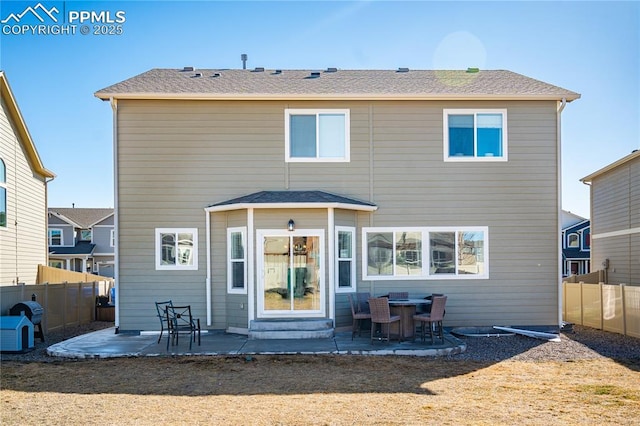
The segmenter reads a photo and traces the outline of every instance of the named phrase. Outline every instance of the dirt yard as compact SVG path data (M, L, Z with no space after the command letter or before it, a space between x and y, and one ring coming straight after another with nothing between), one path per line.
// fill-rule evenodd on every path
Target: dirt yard
M101 360L41 362L3 362L1 372L1 425L127 425L213 424L230 425L425 425L566 424L635 425L640 417L640 361L616 362L606 359L565 362L500 361L496 363L408 357L318 356L278 356L105 359Z

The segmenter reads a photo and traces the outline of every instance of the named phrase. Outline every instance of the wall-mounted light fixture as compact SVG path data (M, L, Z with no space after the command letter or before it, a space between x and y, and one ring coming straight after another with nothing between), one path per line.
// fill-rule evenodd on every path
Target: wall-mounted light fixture
M290 219L288 222L288 231L294 231L295 227L295 223L293 219Z

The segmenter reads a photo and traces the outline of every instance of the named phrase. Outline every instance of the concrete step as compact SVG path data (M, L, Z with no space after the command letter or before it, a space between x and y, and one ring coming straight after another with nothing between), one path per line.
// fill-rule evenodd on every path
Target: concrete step
M333 321L329 319L281 319L277 320L253 320L251 321L248 335L249 339L314 339L333 338L334 334Z

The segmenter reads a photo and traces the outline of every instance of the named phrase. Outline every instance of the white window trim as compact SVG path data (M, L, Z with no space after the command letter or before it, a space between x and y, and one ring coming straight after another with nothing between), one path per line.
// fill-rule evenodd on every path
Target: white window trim
M577 248L581 248L581 237L579 233L577 232L572 232L567 235L566 244L567 248L571 248L573 249ZM571 237L575 235L577 244L574 246L570 245Z
M177 270L181 271L188 270L198 270L198 232L197 228L155 228L155 270ZM191 233L193 236L193 265L161 265L162 242L161 235L164 233L172 233L176 234L183 233Z
M48 245L54 247L59 247L64 246L64 233L63 229L57 228L49 228L48 231ZM51 236L52 231L59 231L60 233L60 244L56 245L52 244L52 234Z
M459 226L457 227L366 227L362 228L362 279L366 281L392 281L415 280L478 280L489 279L489 228L486 226ZM422 235L422 256L423 274L419 275L376 275L372 276L368 275L367 261L368 257L368 246L367 235L370 233L378 233L381 232L399 233L404 232L420 232ZM429 232L457 232L459 231L463 232L472 231L482 231L484 236L483 246L484 274L429 274L429 268L424 266L430 264L430 250ZM394 254L392 262L395 263L395 247Z
M80 240L78 241L88 241L93 242L93 230L91 229L81 229L80 232ZM89 232L91 237L89 240L83 238L82 234L88 232Z
M504 162L508 161L508 140L507 117L507 109L443 109L443 156L445 162ZM497 157L457 156L449 156L449 132L448 119L449 115L474 115L474 133L476 129L475 118L479 114L502 114L502 146L503 156ZM475 141L475 132L474 139Z
M340 226L335 226L335 293L350 293L356 291L356 260L357 256L356 251L356 227ZM352 246L351 249L351 258L340 258L339 251L339 232L350 232L352 236L351 241ZM351 285L348 287L339 287L339 265L340 261L350 261L351 265Z
M230 294L247 294L248 291L247 286L248 277L247 272L248 268L247 267L247 227L235 227L231 228L227 228L227 292ZM232 253L231 234L241 232L243 248L243 257L242 261L244 265L244 272L245 282L243 288L233 288L233 272L232 265L235 261L232 258ZM237 262L240 260L235 260Z
M285 162L350 162L350 109L285 109ZM345 156L342 158L322 158L317 156L313 158L297 157L290 157L290 115L316 115L316 117L321 114L344 114L345 118ZM316 142L318 139L319 125L316 128Z

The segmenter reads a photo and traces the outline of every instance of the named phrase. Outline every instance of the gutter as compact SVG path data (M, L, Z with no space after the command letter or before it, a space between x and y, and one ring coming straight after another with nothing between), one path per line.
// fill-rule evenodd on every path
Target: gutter
M560 236L562 235L562 173L561 150L561 114L567 104L567 100L563 98L557 110L557 186L558 207L557 218L557 250L558 266L557 270L558 278L557 284L558 298L558 326L561 327L563 322L563 304L562 267L563 258L562 243Z

